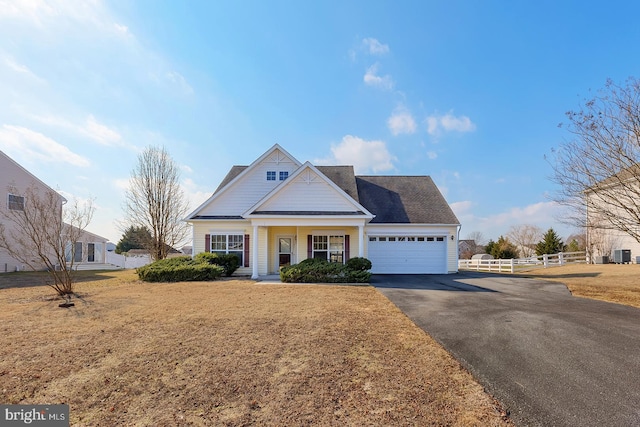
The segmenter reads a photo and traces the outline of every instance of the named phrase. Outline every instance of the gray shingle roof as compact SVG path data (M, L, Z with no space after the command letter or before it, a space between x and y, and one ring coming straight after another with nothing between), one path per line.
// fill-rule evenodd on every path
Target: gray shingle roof
M236 177L248 167L249 166L244 166L234 165L214 192L214 194L218 192L220 190Z
M353 166L317 166L317 169L375 216L371 223L441 224L460 224L457 218L431 178L427 176L355 176ZM219 191L249 166L233 166L213 194Z
M356 181L361 204L368 210L376 216L370 223L409 223L432 224L459 224L458 220L448 204L432 180L429 176L357 176Z
M355 200L359 201L358 191L353 166L316 166L317 169Z

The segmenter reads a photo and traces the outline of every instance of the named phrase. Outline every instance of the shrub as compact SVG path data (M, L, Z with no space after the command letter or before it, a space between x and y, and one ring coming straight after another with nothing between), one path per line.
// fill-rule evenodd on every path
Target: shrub
M307 259L297 264L284 267L280 270L280 277L282 282L293 283L368 283L372 274L364 269L367 265L371 266L370 261L365 258L359 258L359 261L349 262L345 265L337 263L331 263L323 259Z
M194 260L197 262L206 263L221 266L224 270L224 274L228 277L232 275L239 267L240 263L238 256L231 254L219 254L204 252L195 255Z
M355 257L350 259L346 262L346 266L351 270L356 271L364 271L369 270L373 267L371 261L366 258L362 257Z
M202 262L198 262L187 256L159 260L135 270L141 280L149 282L166 282L189 281L204 281L215 280L221 277L224 271L223 267Z

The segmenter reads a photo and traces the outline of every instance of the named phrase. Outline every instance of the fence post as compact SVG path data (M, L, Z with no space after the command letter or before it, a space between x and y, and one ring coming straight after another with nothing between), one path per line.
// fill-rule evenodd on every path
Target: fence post
M564 256L563 252L561 252L558 254L559 260L559 265L564 265Z
M547 268L548 266L548 254L543 254L543 264L544 268Z
M515 266L514 268L515 264L513 257L510 261L510 267L512 268L510 268L512 275L515 271Z

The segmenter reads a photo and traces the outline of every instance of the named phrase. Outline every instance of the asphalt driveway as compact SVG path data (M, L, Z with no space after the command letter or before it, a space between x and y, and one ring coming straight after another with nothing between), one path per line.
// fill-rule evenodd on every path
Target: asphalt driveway
M500 400L518 426L640 426L640 309L609 303L573 297L563 284L511 276L464 272L452 275L373 275L371 283L403 311L416 324L438 341L471 372L487 391Z

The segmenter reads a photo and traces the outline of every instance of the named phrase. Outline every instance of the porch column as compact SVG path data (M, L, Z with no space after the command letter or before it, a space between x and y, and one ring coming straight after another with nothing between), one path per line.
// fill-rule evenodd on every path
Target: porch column
M252 265L252 274L251 279L258 279L258 265L259 261L258 250L258 226L254 224L253 229L253 235L251 241Z
M364 226L360 225L358 226L359 242L359 257L364 257Z

